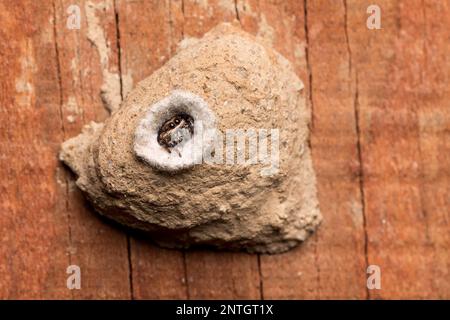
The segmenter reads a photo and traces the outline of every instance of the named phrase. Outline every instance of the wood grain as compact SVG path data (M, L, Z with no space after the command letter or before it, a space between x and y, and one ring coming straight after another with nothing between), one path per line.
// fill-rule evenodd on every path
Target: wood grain
M60 0L37 4L32 1L0 1L0 38L7 40L0 42L0 184L0 298L119 299L215 299L220 298L265 299L336 298L341 299L450 298L449 254L450 174L450 78L450 1L403 1L377 0L382 12L382 30L369 30L366 26L367 8L372 1L356 0L281 1L277 0L174 0L152 1L115 0L78 1ZM319 199L324 221L318 232L298 248L281 255L258 255L200 250L177 251L158 248L146 238L98 218L74 185L74 176L56 160L60 143L79 132L88 121L103 121L108 115L101 97L120 102L135 85L170 59L182 39L200 36L222 21L233 22L273 46L293 63L296 71L305 84L305 96L312 111L311 150L317 177ZM66 289L66 268L71 264L80 265L82 274L82 290ZM381 267L381 291L366 288L366 267L373 264ZM73 30L66 28L67 9L72 3L81 7L81 29Z
M448 263L448 254L445 248L448 243L448 160L443 159L439 164L433 158L445 151L445 140L448 136L448 107L445 100L448 95L448 88L442 88L443 83L448 83L448 62L443 58L448 51L448 42L432 50L427 46L433 39L448 38L448 18L449 2L442 2L439 6L419 1L379 2L385 11L382 30L373 32L361 26L359 14L366 4L355 0L351 6L348 14L351 33L351 45L358 77L358 104L361 133L361 149L364 166L363 175L367 222L369 263L379 265L382 271L382 290L373 292L373 297L388 298L402 297L407 298L428 298L448 296L449 292ZM439 12L440 22L434 25L433 32L428 32L432 15ZM431 154L424 148L431 145L444 148ZM434 175L439 170L441 179Z
M58 56L61 116L64 139L76 136L84 125L92 121L102 122L110 115L104 106L100 92L105 83L103 67L112 74L117 74L117 83L119 84L118 48L113 1L77 2L85 19L81 19L81 30L71 30L66 27L67 17L67 8L74 2L67 0L54 2L56 44ZM80 266L82 275L82 290L73 290L75 299L103 298L126 299L131 297L129 278L129 269L127 243L127 238L123 231L107 223L94 215L74 183L74 179L65 168L61 173L61 177L66 185L66 213L69 220L69 253L70 263ZM104 53L102 46L103 41L108 46ZM96 32L100 30L96 38L91 34Z
M22 298L27 299L50 298L54 297L71 298L71 293L66 287L66 269L70 262L68 252L69 245L66 185L58 175L59 164L56 155L64 134L62 128L57 59L53 29L53 6L41 6L32 1L19 3L13 6L0 1L1 39L9 39L0 43L1 106L0 171L0 232L1 236L0 249L0 297L4 299Z

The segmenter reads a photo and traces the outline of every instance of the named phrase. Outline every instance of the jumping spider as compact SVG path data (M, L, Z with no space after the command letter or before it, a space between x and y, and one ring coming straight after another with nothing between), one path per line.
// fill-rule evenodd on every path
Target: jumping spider
M188 133L191 137L194 132L194 122L193 118L189 115L185 113L179 113L166 120L163 124L158 131L158 135L157 140L160 145L164 147L167 152L171 153L171 149L180 143L187 138ZM179 150L178 152L179 156L181 157Z

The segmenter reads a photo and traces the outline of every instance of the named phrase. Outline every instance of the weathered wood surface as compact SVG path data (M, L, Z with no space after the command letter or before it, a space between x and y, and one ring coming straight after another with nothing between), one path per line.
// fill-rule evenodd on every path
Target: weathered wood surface
M0 298L115 298L119 299L172 298L323 298L450 298L449 252L450 172L450 1L375 1L382 9L382 30L368 30L366 8L374 1L359 0L281 1L248 0L82 1L59 0L42 2L0 0L0 7L0 252ZM108 116L100 95L117 104L136 83L164 64L174 54L178 42L187 37L198 37L221 21L236 21L246 30L271 43L293 63L306 88L308 101L313 111L311 146L324 222L317 233L301 246L285 254L269 256L196 250L176 251L158 248L145 239L99 218L93 213L74 184L74 177L56 159L61 141L77 134L84 124L92 120L102 121ZM82 290L66 289L66 268L71 264L80 265L82 273ZM366 267L373 264L381 267L382 290L368 290L366 286ZM81 8L81 29L73 30L66 28L67 9L73 3Z

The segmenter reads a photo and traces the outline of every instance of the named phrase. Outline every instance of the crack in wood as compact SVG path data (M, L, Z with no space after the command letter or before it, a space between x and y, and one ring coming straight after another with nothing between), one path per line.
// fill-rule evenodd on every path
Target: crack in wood
M368 240L367 223L365 201L364 178L362 151L361 140L360 117L359 103L358 72L356 68L354 68L354 87L353 104L355 123L355 127L357 138L357 152L359 165L358 172L358 181L361 200L364 240L364 257L366 270L369 265L368 252ZM344 10L344 22L345 36L349 60L349 74L352 79L353 58L349 39L348 26L348 11L347 0L343 0ZM370 292L367 285L365 290L366 294L366 299L370 299Z
M308 77L308 97L307 97L311 111L311 121L310 130L312 131L314 127L314 108L313 103L312 82L313 84L312 70L310 62L309 49L310 41L309 37L308 18L308 1L304 0L303 4L304 8L304 29L306 45L305 48L305 57L307 69ZM320 297L320 284L321 270L319 262L319 254L317 250L318 244L318 237L316 234L314 237L314 261L317 273L316 277L317 289L316 287L318 297ZM312 147L311 140L308 138L308 143L312 154Z
M184 274L185 282L184 280L186 292L186 299L190 299L189 283L189 279L188 272L187 263L186 250L183 249L182 253L183 259L183 266Z
M311 129L315 128L314 127L314 108L313 104L312 85L312 73L309 56L309 46L310 38L309 40L308 19L307 4L307 0L304 0L304 28L306 44L305 49L305 57L307 69L308 77L308 101L310 106L311 112Z
M238 0L234 0L234 6L235 14L236 18L241 26L242 28L242 23L240 17L238 7Z
M115 17L116 37L117 56L118 60L119 81L120 83L120 91L121 101L125 100L124 99L123 88L122 69L121 56L120 25L119 14L117 6L117 1L113 0L114 13Z
M61 71L61 67L59 49L58 45L57 30L57 23L56 6L55 1L52 1L53 17L53 35L54 47L56 62L57 77L58 81L59 101L59 113L61 124L61 128L63 136L63 139L66 139L66 132L64 120L63 109L63 91ZM69 207L69 180L66 173L64 173L65 191L65 204L67 220L68 237L69 247L72 248L72 240L71 219ZM72 255L71 250L67 250L68 252L68 264L72 266ZM74 298L74 292L70 291L72 300Z
M264 287L262 270L261 261L261 255L259 254L257 254L258 273L259 277L259 287L260 299L263 300L264 300Z
M113 4L116 32L116 45L118 62L118 66L120 89L120 94L122 103L124 99L123 86L122 63L121 39L120 34L120 25L119 12L118 7L117 0L113 0ZM130 296L131 300L134 300L133 274L132 256L131 247L131 236L127 231L126 235L127 253L129 276L129 286Z

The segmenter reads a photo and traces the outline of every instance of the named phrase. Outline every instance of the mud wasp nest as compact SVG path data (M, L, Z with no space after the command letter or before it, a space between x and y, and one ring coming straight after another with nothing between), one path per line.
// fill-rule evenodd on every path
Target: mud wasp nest
M245 250L251 252L276 253L286 251L307 238L316 228L321 220L316 193L315 178L308 144L310 112L305 103L302 83L287 60L279 54L250 35L228 24L222 24L205 35L202 39L189 43L161 68L137 85L120 107L104 124L92 123L86 126L81 134L63 143L60 157L77 175L76 183L99 213L127 226L148 232L157 243L165 247L180 248L199 245L231 250Z

